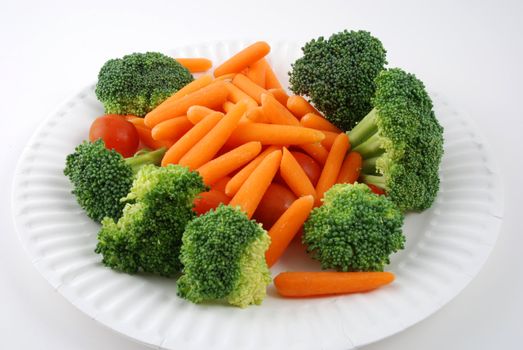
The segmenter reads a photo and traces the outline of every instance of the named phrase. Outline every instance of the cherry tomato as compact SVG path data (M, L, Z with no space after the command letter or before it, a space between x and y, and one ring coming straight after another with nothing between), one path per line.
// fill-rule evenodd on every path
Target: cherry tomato
M139 144L139 137L135 126L130 122L126 120L124 116L112 114L108 114L95 119L90 128L89 134L89 138L91 142L101 138L104 141L106 148L115 150L124 157L131 157L136 151Z
M283 213L297 198L292 191L285 186L276 183L272 183L267 190L259 204L256 211L253 216L258 222L262 223L265 229L269 230Z
M227 205L230 200L224 193L214 189L207 192L202 193L195 199L194 204L194 211L200 215L205 213L211 209L217 208L219 204L223 203Z
M321 166L311 157L304 153L300 152L292 151L291 153L295 158L300 165L304 170L314 187L315 186L320 176L321 172Z
M367 184L367 185L371 190L374 193L380 195L385 195L385 191L382 189L372 184Z

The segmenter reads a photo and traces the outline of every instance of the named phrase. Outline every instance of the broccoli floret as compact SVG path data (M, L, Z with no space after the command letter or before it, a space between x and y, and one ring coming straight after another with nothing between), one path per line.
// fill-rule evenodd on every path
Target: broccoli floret
M266 295L266 287L271 281L270 273L265 260L265 253L270 243L270 239L266 231L255 220L250 220L240 209L224 205L220 205L216 210L212 210L195 219L187 225L183 238L183 243L181 251L181 260L184 266L182 275L178 281L178 295L195 303L206 301L225 301L233 305L245 307L251 304L260 304Z
M331 35L326 41L323 36L310 41L302 48L303 56L294 62L290 74L290 88L294 93L308 96L318 110L324 113L326 118L343 130L349 130L372 109L371 99L375 91L374 79L386 64L386 51L379 40L366 31L346 31Z
M147 164L159 164L165 152L165 148L150 152L145 152L130 158L123 158L117 151L106 149L103 140L99 139L92 143L86 141L76 147L75 152L67 156L64 174L68 176L73 186L72 194L74 194L79 204L90 218L100 223L104 217L118 219L125 204L119 200L127 195L131 187L134 175L141 167Z
M123 114L130 114L142 117L175 92L193 80L192 74L174 59L158 52L148 52L146 53L134 53L121 58L108 60L102 67L99 73L95 92L98 99L103 103L106 113Z
M343 271L382 271L384 266L389 263L389 256L393 253L404 247L405 238L402 232L403 217L402 213L395 204L384 196L376 195L364 184L339 184L335 185L325 193L322 206L314 208L304 226L303 241L312 257L320 261L323 269L335 269Z
M188 222L196 216L193 210L193 202L197 195L207 189L198 173L178 165L169 165L165 167L158 167L151 165L146 165L138 172L129 193L123 200L127 203L124 208L122 217L116 222L111 218L103 218L102 227L98 235L98 243L95 251L103 256L102 262L107 266L120 271L133 274L140 271L167 276L174 276L181 268L179 257L182 235Z
M359 152L364 160L361 181L377 186L386 191L388 197L404 211L421 211L431 206L439 189L439 167L443 152L443 130L432 110L432 102L425 89L424 84L413 75L397 68L381 71L376 80L376 94L372 101L374 108L361 122L348 133L353 150Z

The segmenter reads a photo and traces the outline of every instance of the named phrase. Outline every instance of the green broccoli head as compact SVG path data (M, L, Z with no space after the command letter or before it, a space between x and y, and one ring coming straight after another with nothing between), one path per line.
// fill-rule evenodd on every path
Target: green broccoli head
M198 173L177 165L170 165L166 167L157 167L150 164L141 168L136 176L129 194L123 199L126 203L122 217L116 222L111 218L105 218L102 222L102 227L98 235L98 243L95 251L103 255L103 263L111 268L128 273L135 273L140 271L167 276L172 276L181 270L179 255L182 235L188 222L196 216L193 210L193 201L199 194L207 189Z
M375 78L384 67L386 63L386 51L379 40L366 31L345 31L330 36L326 41L323 37L309 41L302 49L304 55L294 62L290 74L290 88L294 93L309 96L317 109L324 113L326 118L343 130L349 130L372 109L371 100L375 91Z
M385 265L389 263L389 256L393 253L404 247L405 238L402 232L403 216L401 212L394 203L385 197L374 194L365 184L339 184L335 185L325 193L323 205L314 209L304 225L303 241L312 257L320 261L323 269L335 269L343 271L382 271Z
M216 210L212 210L198 217L187 225L183 238L183 243L181 251L181 260L184 266L182 275L178 282L178 294L183 297L195 303L206 301L221 300L240 307L245 307L251 304L260 304L266 295L266 287L271 281L270 273L265 260L265 252L269 247L270 239L266 231L255 220L249 220L245 214L238 208L220 205Z
M103 103L106 113L123 114L130 114L142 117L175 92L193 80L192 74L174 59L158 52L148 52L146 53L134 53L121 58L108 60L102 67L99 73L95 92L98 99Z
M127 195L131 187L135 171L145 164L159 164L166 149L161 149L151 152L145 152L134 157L124 159L119 153L113 150L106 149L103 141L99 139L92 143L86 141L77 146L74 152L66 157L66 165L63 172L69 179L73 186L72 192L75 196L79 204L90 218L100 223L104 217L116 219L120 217L124 204L120 199Z
M348 133L353 149L361 154L364 160L361 178L363 182L375 185L385 190L388 197L404 211L412 210L419 211L431 206L439 189L439 167L443 153L443 130L432 110L432 102L422 82L413 75L397 68L382 71L376 79L377 89L373 101L374 109L352 130Z

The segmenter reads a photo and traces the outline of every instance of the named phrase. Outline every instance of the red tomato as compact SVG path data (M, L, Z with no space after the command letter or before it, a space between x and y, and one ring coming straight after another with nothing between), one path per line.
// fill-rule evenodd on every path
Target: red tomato
M221 203L228 204L230 200L225 194L219 191L215 190L209 190L211 191L201 193L194 201L194 209L196 213L200 215L205 213L209 210L217 208Z
M263 224L264 228L268 230L289 207L297 198L292 191L285 186L273 182L266 191L253 216L254 219Z
M95 120L90 127L89 138L91 142L101 138L104 142L107 149L113 149L119 153L124 157L129 157L133 156L137 149L139 144L139 137L135 127L132 123L126 120L124 116L111 114L99 117Z
M300 165L304 170L314 187L315 186L320 176L322 170L320 165L311 157L304 153L300 152L292 151L291 153L295 158Z
M367 184L367 185L371 190L374 193L380 195L385 195L385 191L382 189L376 186L371 184Z

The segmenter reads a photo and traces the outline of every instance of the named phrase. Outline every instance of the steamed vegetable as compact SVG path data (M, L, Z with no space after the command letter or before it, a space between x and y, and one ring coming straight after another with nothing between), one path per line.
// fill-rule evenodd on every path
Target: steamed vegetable
M165 152L165 148L150 152L143 152L133 157L124 159L120 154L113 150L108 150L100 138L92 143L86 141L76 147L75 152L67 156L64 172L73 186L72 192L75 196L79 204L90 218L99 222L105 217L116 219L120 217L124 204L119 200L128 195L134 176L142 166L149 164L159 164Z
M405 238L402 232L403 215L396 205L386 197L373 194L365 184L336 184L325 193L323 205L314 209L304 226L303 243L307 246L307 250L313 258L319 260L323 269L335 269L341 271L382 271L385 265L389 263L389 256L404 247Z
M396 68L381 72L376 80L376 94L372 101L374 107L364 119L348 133L354 151L360 153L363 158L361 181L374 185L384 190L389 198L403 211L419 211L431 207L439 189L439 167L443 153L443 129L436 118L432 109L432 102L422 82L413 75Z
M181 270L181 265L179 257L182 235L188 222L197 216L193 209L193 203L198 194L207 189L198 173L190 171L186 168L176 165L169 165L165 167L158 167L150 165L143 167L138 173L129 193L123 200L126 204L124 208L122 217L117 221L111 218L103 218L102 227L98 235L98 243L95 251L103 256L102 262L107 266L120 271L128 273L146 272L166 276L172 276Z
M99 73L95 92L98 99L103 103L106 113L117 114L130 114L138 116L143 116L171 95L193 80L192 76L189 71L174 59L158 52L148 52L144 53L135 53L116 59L111 59L104 64Z
M235 306L244 307L253 304L261 304L266 294L266 287L271 281L270 273L265 260L265 253L270 243L269 235L259 224L250 219L238 208L224 205L220 205L216 210L212 210L194 219L188 224L184 233L180 259L183 264L183 273L177 283L179 295L195 303L200 303L206 301L224 301Z
M386 64L386 52L379 40L366 31L350 31L345 31L331 35L328 39L321 37L311 40L302 48L303 56L294 62L289 76L290 88L296 94L308 96L319 111L323 113L328 120L342 130L349 130L372 109L371 101L376 87L374 79Z

